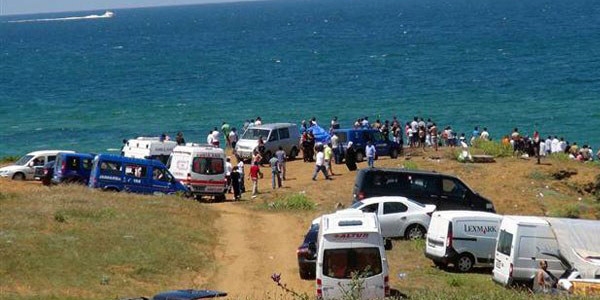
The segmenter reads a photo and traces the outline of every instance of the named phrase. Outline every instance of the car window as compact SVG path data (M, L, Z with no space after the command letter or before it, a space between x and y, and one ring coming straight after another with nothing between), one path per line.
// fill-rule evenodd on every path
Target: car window
M82 161L82 165L83 169L87 170L91 170L93 165L93 159L89 158L84 158Z
M224 173L224 160L220 158L194 157L192 165L192 172L196 173L209 175L220 174Z
M80 161L81 160L77 157L67 157L66 162L66 168L69 170L78 170Z
M455 179L445 178L443 179L442 180L442 191L444 195L447 195L455 197L462 197L465 195L466 191L466 187L459 181Z
M513 236L514 235L504 230L502 230L499 235L498 240L497 251L508 256L510 256L512 243Z
M279 137L279 139L288 139L290 136L289 132L289 128L285 127L287 128L282 128L278 129Z
M166 169L158 168L154 168L153 171L153 179L156 180L160 181L167 182L171 181L171 177L169 173L168 173Z
M382 266L379 248L373 247L363 248L353 248L331 249L326 249L323 254L323 275L329 277L341 279L348 279L352 278L352 275L357 273L361 275L361 277L368 277L382 273Z
M258 137L266 138L269 133L269 130L265 129L249 128L244 133L242 137L242 139L253 140L257 140L260 138Z
M375 142L380 141L384 141L383 134L382 136L381 132L374 132L373 134L373 138Z
M15 165L23 166L24 165L34 156L31 155L25 155L15 162Z
M147 171L147 167L145 166L134 164L127 164L125 167L125 172L127 176L135 177L138 178L142 178L146 177Z
M389 214L405 212L408 210L407 206L402 203L398 202L384 202L383 209L383 214Z
M118 162L106 161L102 161L100 164L100 174L103 175L111 175L120 176L121 174L121 164Z
M278 132L277 130L272 130L270 135L268 141L275 141L279 139Z
M367 212L376 213L377 215L379 204L380 203L376 203L372 204L365 206L361 209L363 212Z
M437 193L437 190L435 178L431 176L425 176L417 174L417 175L413 174L408 177L412 191L415 192L433 193Z

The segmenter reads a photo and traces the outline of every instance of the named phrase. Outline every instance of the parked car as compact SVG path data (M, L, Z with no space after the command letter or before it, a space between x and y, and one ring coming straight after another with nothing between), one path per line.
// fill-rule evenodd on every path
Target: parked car
M315 277L316 266L317 246L316 246L318 237L320 217L313 220L305 236L302 244L298 247L297 252L298 261L299 267L299 274L301 279L314 279Z
M51 162L46 163L42 169L41 170L41 174L39 177L43 185L47 186L51 185L51 181L54 171L54 161L49 161Z
M402 145L385 138L385 137L378 129L335 129L332 133L337 135L340 143L342 145L344 154L347 148L348 142L352 140L353 146L356 150L356 162L362 162L365 157L365 148L368 141L372 142L376 149L377 156L388 156L392 158L397 158L402 151Z
M248 127L241 136L236 145L235 150L235 154L238 159L251 160L253 152L258 146L258 141L261 137L264 143L263 162L267 162L281 146L286 153L289 159L295 159L299 152L299 148L300 135L299 130L296 124L288 123L272 123Z
M474 191L458 178L451 175L434 172L388 168L369 168L362 169L357 173L353 190L353 202L360 201L366 198L380 196L403 196L424 204L431 204L436 205L436 210L473 210L495 212L492 202Z
M42 176L42 172L40 171L47 162L56 160L56 155L60 152L72 152L74 151L60 150L45 150L41 151L36 151L29 153L17 160L14 164L0 168L0 177L10 178L14 180L33 180ZM36 170L38 170L37 177L36 176Z
M91 188L97 188L108 191L113 191L117 192L124 191L136 193L151 194L173 194L178 192L185 193L189 192L185 186L175 179L165 166L159 160L130 158L121 156L105 154L99 154L94 159L93 165L88 186Z
M65 183L73 183L88 184L93 163L93 160L95 155L87 153L74 153L62 152L57 154L53 170L52 183L56 184Z
M435 265L441 268L445 268L450 264L454 265L454 269L460 272L468 272L475 266L493 267L495 252L496 240L498 236L500 224L502 220L502 216L497 214L487 212L475 211L440 211L433 214L428 230L425 256L433 261Z
M385 197L375 197L366 199L360 202L356 202L351 209L358 209L364 212L371 212L377 214L381 228L381 233L384 238L402 237L411 240L424 238L427 232L432 214L436 209L435 205L425 205L409 199L405 197L389 196Z

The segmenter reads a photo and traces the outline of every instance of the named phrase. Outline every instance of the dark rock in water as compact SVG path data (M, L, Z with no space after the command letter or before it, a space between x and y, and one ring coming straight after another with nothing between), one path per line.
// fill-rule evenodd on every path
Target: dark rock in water
M553 178L558 179L556 180L561 180L566 178L570 178L572 175L576 175L577 173L577 171L572 169L568 170L562 169L557 171L556 171L551 174Z

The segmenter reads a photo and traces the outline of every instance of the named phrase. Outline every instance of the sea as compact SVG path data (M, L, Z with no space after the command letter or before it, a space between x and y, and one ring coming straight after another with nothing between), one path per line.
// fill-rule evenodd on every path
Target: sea
M337 116L343 127L350 127L357 118L410 121L415 116L432 119L440 127L451 126L458 133L465 132L468 137L475 126L486 127L495 140L507 135L516 127L524 135L532 135L536 129L544 136L557 135L572 143L590 144L596 152L600 146L600 2L596 0L555 1L544 0L280 0L112 10L114 17L102 17L105 11L70 12L49 14L0 16L0 157L15 156L41 149L66 149L98 153L116 151L122 146L122 140L139 136L175 135L180 130L187 141L204 142L209 131L226 121L239 129L245 120L261 117L264 122L300 122L314 117L322 127L328 128L332 117Z

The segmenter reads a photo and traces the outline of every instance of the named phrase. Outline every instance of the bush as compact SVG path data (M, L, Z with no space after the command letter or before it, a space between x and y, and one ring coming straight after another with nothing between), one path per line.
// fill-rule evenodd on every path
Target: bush
M403 163L403 168L409 170L417 170L418 168L418 166L415 162L408 160Z
M504 144L500 142L489 141L476 139L473 143L472 147L476 149L482 150L484 154L489 155L495 157L509 157L513 155L513 149L511 145Z
M5 164L12 163L18 160L20 158L16 156L8 156L0 158L0 164Z
M575 203L571 203L573 204L567 204L563 205L556 209L552 211L550 215L554 217L561 217L572 218L576 219L580 218L581 212L579 204Z
M263 204L267 209L282 210L312 210L316 208L316 204L306 197L306 195L300 193L288 195L282 199L278 199L273 202Z

